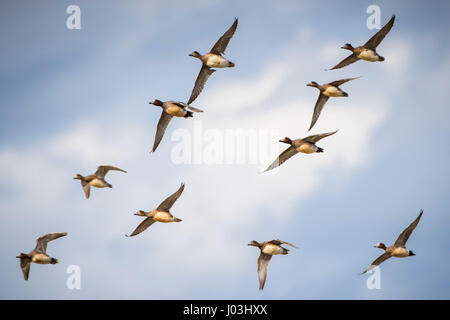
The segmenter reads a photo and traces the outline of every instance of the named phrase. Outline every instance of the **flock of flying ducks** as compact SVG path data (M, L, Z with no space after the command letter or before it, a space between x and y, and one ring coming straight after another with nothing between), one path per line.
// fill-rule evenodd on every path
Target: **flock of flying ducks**
M167 126L173 117L181 117L186 118L193 117L194 112L199 113L203 111L190 105L200 94L210 76L217 70L212 68L223 68L232 67L236 65L222 56L238 25L238 19L235 18L234 23L217 41L209 52L203 55L195 50L189 55L200 60L202 65L187 103L171 101L163 102L155 98L150 104L163 108L158 122L152 152L156 150L161 141ZM373 62L386 60L375 51L377 47L392 27L395 19L394 14L389 22L365 43L361 46L355 47L348 43L341 47L353 53L329 70L339 69L360 60ZM167 223L183 221L171 214L170 209L183 192L185 185L182 183L178 190L163 201L157 208L147 212L140 209L135 215L145 218L128 237L133 237L143 232L155 222ZM301 153L309 154L323 152L323 149L315 145L319 140L337 133L337 131L326 133L318 134L295 140L286 137L279 141L289 145L264 172L274 169L296 154ZM27 254L21 253L16 257L20 259L20 266L25 280L28 280L29 272L31 263L42 264L56 264L58 260L49 256L46 252L48 242L67 235L65 232L47 234L38 238L35 249ZM257 260L257 271L259 282L259 290L263 289L265 284L268 264L273 255L287 255L289 250L281 246L284 244L296 248L293 244L276 239L260 243L252 240L248 245L257 247L261 252ZM405 257L415 255L411 250L407 250L405 246L408 239L420 220L424 210L421 210L418 216L399 236L395 243L387 248L383 243L379 243L375 246L386 251L372 262L363 273L367 272L391 257ZM322 110L329 97L345 97L349 95L338 87L356 78L348 78L320 85L315 80L306 85L314 87L320 91L314 109L309 131L311 130L317 121ZM105 179L106 174L112 170L126 173L125 170L112 166L99 166L93 175L84 176L77 174L74 179L80 180L86 199L90 197L90 188L113 188Z

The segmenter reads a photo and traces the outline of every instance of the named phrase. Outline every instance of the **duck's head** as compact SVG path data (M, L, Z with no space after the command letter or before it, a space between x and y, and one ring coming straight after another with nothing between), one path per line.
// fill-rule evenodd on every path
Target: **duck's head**
M158 106L163 106L163 102L157 99L154 99L150 102L148 103L151 104Z
M341 48L341 49L345 49L353 51L352 50L354 49L352 45L348 43L344 44Z
M315 87L318 87L319 85L317 82L313 81L312 81L305 86Z
M27 258L28 256L28 255L24 253L20 253L15 257L18 258Z
M260 247L260 244L256 241L253 240L247 245L250 246Z
M386 250L386 246L382 243L378 243L373 247L377 248L381 248L380 249Z
M143 210L139 210L133 215L141 216L145 216L145 212Z
M83 176L79 174L75 174L77 175L72 179L82 180L83 178Z
M201 54L197 51L194 51L190 54L188 55L194 57L198 58L201 58Z
M292 140L290 138L286 137L281 140L278 141L284 143L288 144L292 144Z

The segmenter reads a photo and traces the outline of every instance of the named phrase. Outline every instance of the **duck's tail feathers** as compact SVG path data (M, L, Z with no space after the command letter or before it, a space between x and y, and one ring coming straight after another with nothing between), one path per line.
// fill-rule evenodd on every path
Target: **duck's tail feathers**
M320 153L324 152L324 149L319 147L318 147L316 152Z
M181 222L182 220L183 219L175 218L174 217L174 222Z
M184 118L193 117L193 112L189 111L187 111L186 116L185 114Z
M58 259L54 258L51 258L51 259L50 263L53 264L57 264L58 263Z

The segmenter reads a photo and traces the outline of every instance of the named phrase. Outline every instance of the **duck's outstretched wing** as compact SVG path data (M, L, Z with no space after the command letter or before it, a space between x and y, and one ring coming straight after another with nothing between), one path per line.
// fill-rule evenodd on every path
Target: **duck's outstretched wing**
M234 22L231 26L217 41L210 51L210 53L220 54L224 54L227 46L230 40L233 36L237 27L238 23L238 19L236 17L234 21Z
M28 280L29 276L30 267L31 263L31 259L29 258L20 258L20 264L21 270L23 274L24 278L24 280Z
M387 24L384 26L374 35L362 46L369 49L375 50L376 48L381 42L391 29L394 23L395 19L395 15L393 15Z
M172 118L172 116L167 113L163 110L160 118L157 125L157 129L155 135L154 146L153 144L152 152L156 152L155 151L160 143L164 134L169 123Z
M386 260L392 256L388 253L384 253L381 255L371 263L371 264L364 272L360 273L363 274L369 271L379 265Z
M168 212L173 205L176 201L181 195L184 189L185 185L186 184L182 183L181 184L178 190L170 196L165 199L158 207L157 210L161 211Z
M149 227L156 221L151 218L152 217L147 217L146 219L142 221L130 235L126 235L127 237L131 237L136 235L144 231Z
M65 232L60 232L56 233L53 233L47 234L38 238L36 241L36 246L34 250L41 253L46 253L47 246L48 242L67 235L67 233Z
M81 185L86 198L89 199L90 195L90 185L85 181L81 180Z
M277 159L275 159L273 163L265 170L262 172L266 172L275 168L281 165L282 164L291 157L298 153L296 149L292 146L290 146L279 155Z
M275 240L273 240L269 241L269 243L277 245L280 245L285 244L290 246L294 248L298 248L296 246L290 243L277 239Z
M98 166L96 172L93 174L98 177L104 178L108 172L108 171L112 170L119 171L126 173L126 171L122 169L113 166L109 166L101 165L103 166Z
M332 68L328 70L331 70L338 69L344 67L353 63L359 60L359 59L353 52L352 54L344 59L335 66Z
M414 229L415 229L419 222L423 213L423 210L421 209L419 214L417 218L404 230L402 232L397 239L394 245L394 246L399 247L405 247L406 243Z
M320 140L331 135L335 134L338 130L335 130L337 131L326 133L309 136L305 138L301 139L304 141L309 142L314 144Z
M263 290L265 284L267 272L267 268L270 260L272 256L270 255L265 254L261 252L257 260L257 269L259 284L259 290Z
M205 84L209 78L216 70L210 68L204 65L202 65L202 67L197 77L189 99L187 105L191 104L198 96L202 91L204 87Z
M317 121L324 106L327 101L328 101L329 97L321 93L320 93L315 105L313 114L310 126L308 130L309 131L310 131Z
M328 84L331 85L337 87L349 81L360 78L361 77L356 77L352 78L348 78L334 81Z

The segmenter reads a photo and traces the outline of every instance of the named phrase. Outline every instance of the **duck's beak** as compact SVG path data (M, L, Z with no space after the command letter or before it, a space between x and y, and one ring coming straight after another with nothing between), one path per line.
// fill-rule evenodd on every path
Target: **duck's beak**
M313 86L309 83L305 85L307 86L311 86L311 87Z
M194 56L191 54L189 54L189 56Z
M150 100L149 104L153 104L152 100L151 102Z

